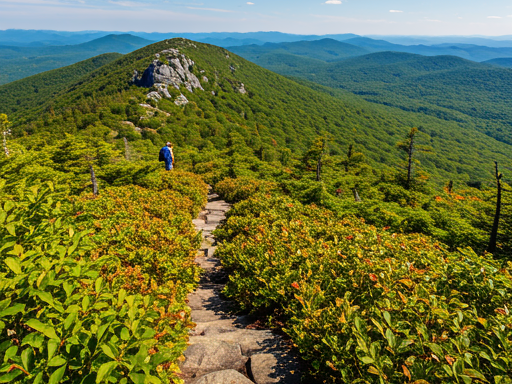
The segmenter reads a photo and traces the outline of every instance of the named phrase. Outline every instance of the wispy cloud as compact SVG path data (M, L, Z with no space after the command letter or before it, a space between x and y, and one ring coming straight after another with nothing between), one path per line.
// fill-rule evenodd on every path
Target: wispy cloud
M248 2L245 4L250 5L254 5L254 3L252 2Z
M499 16L489 16L486 18L491 19L500 19L503 17Z
M187 9L198 10L202 10L215 12L228 13L236 13L235 11L222 9L212 8L194 7L187 7Z
M403 11L401 10L391 10L388 12L393 13L403 13Z
M338 0L328 0L324 3L327 4L342 4L342 1Z

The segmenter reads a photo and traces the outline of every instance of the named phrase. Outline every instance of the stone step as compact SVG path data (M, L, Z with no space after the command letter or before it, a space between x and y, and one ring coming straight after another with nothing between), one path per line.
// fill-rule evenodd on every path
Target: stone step
M277 383L288 384L300 384L301 378L299 365L296 359L290 355L286 353L272 352L274 353L265 353L255 354L250 357L249 372L256 384L273 384Z
M230 313L237 305L233 302L225 300L221 293L227 277L218 258L214 257L216 240L212 233L226 217L225 213L230 209L230 205L214 194L208 196L208 203L194 223L198 231L202 231L203 242L195 260L205 272L201 278L200 287L188 297L188 303L192 310L191 317L196 326L189 334L189 346L185 353L185 361L180 365L186 384L272 384L276 383L287 384L300 384L299 366L282 337L273 333L269 330L259 330L245 328L252 323L248 316L235 316Z
M212 372L231 369L240 372L245 372L248 359L246 356L243 356L240 346L236 344L230 344L220 341L212 341L204 344L199 343L189 346L184 354L185 360L180 367L182 374L189 377L196 377L207 374Z
M196 344L206 344L218 342L224 342L233 345L240 345L243 355L250 356L256 353L266 352L275 350L283 344L282 339L278 336L267 330L257 330L234 328L230 330L226 328L218 327L220 328L211 327L204 330L205 335L193 336L189 337L189 342L191 345Z
M207 214L205 218L206 223L211 224L215 223L219 223L223 220L226 219L226 215L219 211L220 212L211 213Z
M191 384L255 384L246 377L240 373L234 370L222 370L224 371L213 372L209 374L202 376Z

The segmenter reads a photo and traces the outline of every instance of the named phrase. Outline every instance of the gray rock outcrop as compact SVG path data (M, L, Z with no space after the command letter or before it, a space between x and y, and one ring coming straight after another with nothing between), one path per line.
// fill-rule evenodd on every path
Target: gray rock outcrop
M156 58L144 72L141 77L138 71L134 71L133 83L140 87L150 88L154 86L157 88L159 94L170 99L171 96L168 90L168 86L172 86L179 90L182 84L190 93L197 89L204 91L204 90L197 76L192 71L196 63L181 53L176 49L169 49L156 54ZM183 105L183 100L177 105Z

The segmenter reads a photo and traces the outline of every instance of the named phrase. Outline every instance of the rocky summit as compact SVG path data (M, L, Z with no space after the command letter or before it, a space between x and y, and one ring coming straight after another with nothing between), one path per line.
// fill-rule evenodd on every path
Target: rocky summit
M192 72L195 65L194 61L179 52L179 49L165 49L159 53L155 54L156 58L148 67L141 76L137 70L134 71L133 83L138 86L148 88L155 87L159 92L150 92L146 97L158 100L160 95L170 99L173 97L169 92L168 87L172 86L179 90L182 84L190 93L197 89L204 91L200 81L196 75ZM188 99L182 94L175 99L175 104L180 105L184 105L188 103ZM208 78L204 75L202 78L204 82L208 83Z

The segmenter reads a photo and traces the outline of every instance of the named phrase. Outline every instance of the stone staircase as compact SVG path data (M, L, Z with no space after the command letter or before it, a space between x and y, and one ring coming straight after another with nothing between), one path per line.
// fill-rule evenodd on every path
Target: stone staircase
M184 355L186 359L181 366L182 376L187 384L271 384L275 383L288 384L300 384L299 365L289 346L282 338L271 331L251 328L252 320L247 316L232 315L233 303L223 298L221 292L228 278L215 255L215 239L211 232L225 219L225 214L231 207L214 194L210 194L205 209L194 222L198 231L202 231L203 239L202 248L196 261L205 271L197 290L189 296L189 304L192 310L192 319L196 324L196 328L190 332L189 346Z

